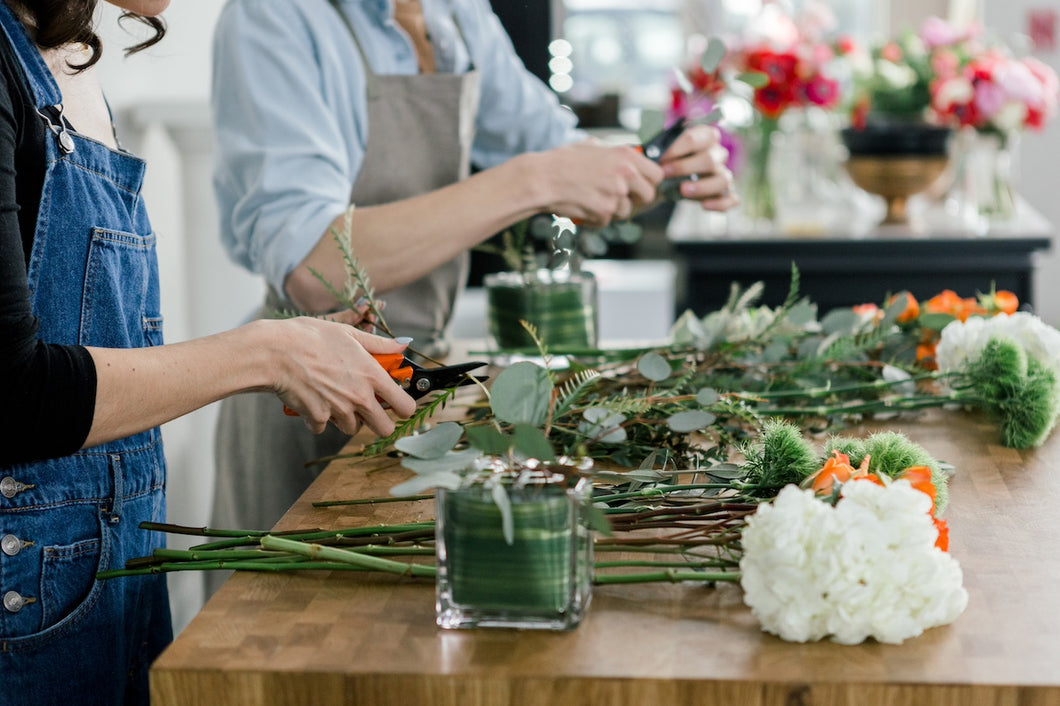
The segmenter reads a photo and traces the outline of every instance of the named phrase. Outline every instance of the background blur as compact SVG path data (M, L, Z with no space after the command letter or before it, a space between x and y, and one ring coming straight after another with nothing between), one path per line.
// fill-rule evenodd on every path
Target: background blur
M229 263L219 244L211 184L212 144L208 104L212 29L223 4L217 0L175 0L165 16L170 30L164 43L126 60L120 49L136 42L137 25L118 26L116 9L104 4L100 26L106 49L99 70L126 146L149 161L146 197L158 237L167 341L173 342L238 326L259 302L263 290L260 281ZM624 126L635 127L635 108L665 99L670 69L684 57L684 36L693 32L718 33L737 26L760 7L758 0L529 0L524 3L498 0L498 9L525 30L521 42L545 32L568 39L581 74L558 79L547 64L546 46L534 44L525 49L528 66L555 81L568 99L586 98L605 90L622 96L617 109ZM846 29L867 39L905 27L917 27L928 15L977 15L989 29L1016 46L1025 46L1032 12L1056 12L1056 0L1010 0L1000 2L949 0L833 0L832 7ZM213 426L216 410L210 407L164 427L170 471L169 520L181 524L206 525L211 502ZM1020 141L1020 191L1023 197L1054 224L1060 223L1056 162L1060 151L1060 129L1055 124ZM1051 325L1060 325L1060 254L1055 249L1040 260L1035 293L1036 311ZM202 605L201 577L176 574L171 575L175 624L181 629ZM1041 44L1034 55L1059 70L1060 55L1054 42L1051 49Z

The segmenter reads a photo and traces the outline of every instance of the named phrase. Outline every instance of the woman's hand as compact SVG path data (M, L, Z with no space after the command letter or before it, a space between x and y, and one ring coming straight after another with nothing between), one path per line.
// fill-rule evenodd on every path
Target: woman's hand
M330 420L345 433L353 435L364 424L381 437L390 434L394 428L394 422L384 408L385 403L400 417L406 418L414 412L416 404L394 381L372 356L373 353L401 353L406 344L369 334L348 324L360 321L361 313L345 312L332 317L330 321L304 317L280 321L264 321L260 323L271 328L270 337L274 355L279 362L273 390L285 404L300 414L309 429L315 433L322 432Z
M535 183L546 185L549 190L545 198L545 210L579 221L589 226L603 226L614 220L626 219L655 200L657 188L663 178L663 169L630 146L607 146L592 139L526 157L534 159Z
M729 153L720 144L720 134L716 128L706 125L695 125L685 130L662 156L659 163L667 178L686 178L680 185L680 193L683 198L700 202L704 210L725 211L739 204L739 200L734 190L732 174L725 165Z

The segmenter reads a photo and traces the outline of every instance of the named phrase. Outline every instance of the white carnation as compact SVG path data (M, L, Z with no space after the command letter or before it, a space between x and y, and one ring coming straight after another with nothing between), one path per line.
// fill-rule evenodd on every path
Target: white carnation
M929 628L950 623L965 609L967 598L959 565L950 555L934 547L938 535L929 514L931 499L902 480L884 487L868 482L845 483L840 502L834 507L816 498L811 491L788 485L771 505L761 505L744 530L741 566L744 599L765 630L790 641L805 642L831 636L836 643L857 644L870 637L886 643L899 643Z
M1038 317L1026 312L1017 312L1011 315L999 314L989 318L971 317L964 322L953 321L942 330L935 357L940 371L945 372L964 369L976 360L990 339L994 337L1008 338L1022 347L1028 355L1052 370L1060 377L1060 331L1045 323Z

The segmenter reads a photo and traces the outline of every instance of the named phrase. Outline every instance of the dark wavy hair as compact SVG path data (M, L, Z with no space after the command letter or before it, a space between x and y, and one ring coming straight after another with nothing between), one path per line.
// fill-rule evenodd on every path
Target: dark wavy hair
M83 71L98 62L101 57L103 48L100 39L93 29L93 18L99 0L0 0L6 2L27 27L38 46L49 49L72 43L82 43L90 49L91 54L83 64L69 64L76 71ZM147 25L154 30L154 34L146 40L126 49L126 55L148 48L161 40L166 30L164 22L156 17L146 17L125 11L121 16L121 20L132 19Z

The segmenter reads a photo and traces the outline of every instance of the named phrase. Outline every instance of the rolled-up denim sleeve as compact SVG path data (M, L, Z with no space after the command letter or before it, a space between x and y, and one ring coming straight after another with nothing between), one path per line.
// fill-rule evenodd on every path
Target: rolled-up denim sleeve
M358 90L363 96L363 72L359 66L344 66L318 35L320 18L305 15L295 3L278 0L232 0L223 11L215 30L211 95L216 137L215 191L219 210L221 238L232 259L251 271L264 274L269 284L282 292L285 277L307 255L331 222L348 207L350 192L364 152L356 136L340 128L353 108L350 93ZM361 72L360 85L344 72ZM329 83L328 76L341 72L343 80Z
M562 106L550 88L527 70L515 52L510 39L486 0L466 0L454 3L453 8L465 36L474 66L482 73L482 91L476 125L476 135L472 150L472 161L480 168L492 167L524 152L547 150L586 137L576 126L576 118L571 111Z

